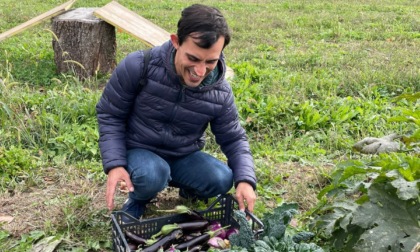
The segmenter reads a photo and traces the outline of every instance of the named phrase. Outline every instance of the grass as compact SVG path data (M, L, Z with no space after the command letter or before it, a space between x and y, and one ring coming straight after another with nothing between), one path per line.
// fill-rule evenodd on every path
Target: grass
M284 201L297 201L301 209L301 228L305 227L305 219L317 202L316 195L328 182L330 172L338 162L349 159L360 159L364 157L350 148L354 143L367 136L380 137L390 133L409 134L415 131L409 123L392 123L389 118L403 114L405 110L419 111L419 103L393 100L398 95L420 92L420 38L419 1L340 0L288 1L214 1L204 0L200 2L219 7L225 15L233 32L233 38L225 53L229 66L235 70L235 78L231 81L243 126L247 129L254 156L259 184L256 212L262 214ZM110 251L110 230L108 213L105 208L104 197L106 176L102 173L97 144L97 128L94 108L109 75L97 75L81 83L72 73L58 74L55 69L50 22L46 21L20 34L0 42L0 189L0 215L13 216L15 220L0 227L0 250L15 251L27 250L42 237L52 236L61 239L59 251ZM168 31L173 33L181 10L192 3L188 1L120 0L121 4L145 17ZM4 0L0 4L0 33L5 31L59 5L65 1L47 0L43 1L33 0L23 2ZM118 32L117 37L117 61L121 60L127 53L147 47L128 35ZM89 7L102 6L109 2L100 0L78 0L74 7ZM176 191L162 194L158 205L152 205L150 214L158 207L165 208ZM224 157L210 135L205 150L224 160ZM117 205L121 204L126 195L120 191L117 196Z

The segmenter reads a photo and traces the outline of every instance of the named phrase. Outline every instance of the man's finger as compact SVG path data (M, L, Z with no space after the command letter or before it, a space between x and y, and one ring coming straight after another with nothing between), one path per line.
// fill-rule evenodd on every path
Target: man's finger
M110 211L114 208L114 197L116 184L110 181L108 181L107 185L106 196L106 200L107 206Z
M245 211L246 205L245 207L244 198L243 196L237 196L238 206L240 211Z
M248 202L247 200L247 208L249 212L253 213L254 207L254 202L252 201Z
M129 177L125 179L126 187L127 188L129 192L133 192L134 191L134 187Z

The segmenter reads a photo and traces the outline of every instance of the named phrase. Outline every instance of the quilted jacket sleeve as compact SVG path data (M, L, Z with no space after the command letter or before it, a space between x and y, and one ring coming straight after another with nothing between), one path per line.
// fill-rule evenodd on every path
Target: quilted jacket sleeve
M228 160L229 167L233 170L235 185L236 187L239 182L247 182L253 186L254 190L256 189L256 182L257 184L254 168L254 163L245 131L240 124L238 112L234 102L233 92L230 92L230 95L226 99L223 111L221 115L211 122L212 131L216 138L217 143L221 146L221 148Z
M130 113L138 91L138 87L144 65L143 60L143 53L139 51L130 54L117 66L108 82L100 99L96 106L98 124L99 126L99 145L102 157L104 172L107 173L113 168L120 166L127 166L126 155L126 122Z

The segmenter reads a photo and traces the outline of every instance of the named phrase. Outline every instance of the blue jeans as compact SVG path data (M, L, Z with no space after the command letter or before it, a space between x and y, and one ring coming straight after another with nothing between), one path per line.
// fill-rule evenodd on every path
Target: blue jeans
M198 151L183 157L177 158L164 158L148 150L142 149L132 149L127 152L127 160L128 164L127 169L134 187L134 192L130 192L129 197L132 199L146 202L154 198L161 191L169 185L174 187L183 188L188 190L200 198L209 198L226 193L233 187L233 176L232 171L226 164L212 156L203 152Z

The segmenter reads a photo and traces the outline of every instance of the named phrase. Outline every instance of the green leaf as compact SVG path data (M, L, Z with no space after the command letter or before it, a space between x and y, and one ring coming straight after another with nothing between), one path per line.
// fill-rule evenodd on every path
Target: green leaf
M408 100L409 101L414 102L419 99L420 99L420 92L416 92L418 93L409 93L400 95L394 99L397 101L404 99Z
M400 199L404 200L415 199L417 198L419 194L419 190L416 184L420 182L420 180L409 182L402 178L400 178L391 182L392 186L394 186L397 190L397 194Z
M352 202L348 201L334 201L331 206L321 209L328 214L323 215L318 219L317 224L318 228L324 231L326 235L331 235L339 226L344 230L346 230L349 223L352 217L352 213L357 209L358 205Z
M49 236L51 237L46 237L41 240L34 245L31 251L34 252L53 252L61 242L62 240L62 238L58 239L54 236Z
M404 201L397 197L396 189L388 184L374 184L369 191L369 196L371 201L362 205L354 212L352 224L360 226L366 230L361 237L355 248L357 251L388 251L389 246L392 251L400 250L400 246L407 248L413 248L420 239L420 229L418 220L420 217L420 204L418 200Z
M293 216L299 212L297 210L299 206L295 203L283 203L282 205L274 209L273 213L265 213L263 219L264 229L263 236L271 236L279 239L284 236L285 231L287 226L291 221Z

